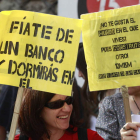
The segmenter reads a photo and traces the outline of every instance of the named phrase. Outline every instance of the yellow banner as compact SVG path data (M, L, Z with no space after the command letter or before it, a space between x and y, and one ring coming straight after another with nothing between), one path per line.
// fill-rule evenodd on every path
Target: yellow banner
M0 13L0 59L0 84L5 84L15 86L21 86L26 88L30 88L64 95L71 95L73 78L75 69L78 48L82 24L82 20L74 19L39 13L34 12L22 11L14 10L16 11L5 11Z
M90 90L92 91L108 89L118 88L124 85L128 86L128 87L132 86L136 86L140 85L140 17L139 19L140 11L140 5L128 7L112 10L95 13L87 14L81 16L83 20L83 26L82 30L83 34L83 40L86 60L87 62L88 77Z

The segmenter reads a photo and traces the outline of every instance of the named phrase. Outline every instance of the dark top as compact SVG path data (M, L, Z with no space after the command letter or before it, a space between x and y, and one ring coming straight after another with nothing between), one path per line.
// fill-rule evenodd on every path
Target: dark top
M18 88L18 87L9 86L7 85L3 85L2 90L0 94L0 125L4 127L5 127L5 128L8 132L10 129L12 119L14 107L17 94Z

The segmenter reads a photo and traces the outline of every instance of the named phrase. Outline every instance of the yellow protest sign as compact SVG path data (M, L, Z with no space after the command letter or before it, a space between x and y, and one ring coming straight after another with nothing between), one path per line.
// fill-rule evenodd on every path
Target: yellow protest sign
M121 87L122 85L131 86L136 86L140 85L140 47L140 20L139 16L140 12L140 5L136 6L126 7L118 9L88 14L82 15L81 18L85 20L83 20L83 26L82 30L83 34L83 39L85 55L87 63L88 77L90 90L92 91L117 88Z
M16 11L5 11L0 13L0 20L3 22L0 22L0 80L0 84L5 84L15 86L21 86L26 88L30 88L64 95L71 95L72 85L76 62L78 48L82 24L82 20L68 18L34 12L22 11L14 10Z

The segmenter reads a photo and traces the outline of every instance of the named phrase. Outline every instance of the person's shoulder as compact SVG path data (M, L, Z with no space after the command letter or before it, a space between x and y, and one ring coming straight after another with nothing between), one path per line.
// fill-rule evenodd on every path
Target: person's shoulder
M120 92L116 92L116 93L110 96L104 97L106 98L110 98L108 99L112 98L115 98L122 97L122 94Z
M123 98L122 99L122 94L119 92L116 93L110 96L105 97L103 100L103 101L100 102L99 107L100 108L105 108L103 109L107 108L105 109L112 108L113 108L114 104L118 104L118 102L122 102Z
M105 97L103 100L103 102L107 102L112 100L121 99L122 99L122 94L119 92L116 93L110 96Z
M103 140L103 139L97 132L90 129L87 129L88 140L91 140L95 139L99 140Z
M19 138L20 134L19 134L15 136L14 140L19 140Z

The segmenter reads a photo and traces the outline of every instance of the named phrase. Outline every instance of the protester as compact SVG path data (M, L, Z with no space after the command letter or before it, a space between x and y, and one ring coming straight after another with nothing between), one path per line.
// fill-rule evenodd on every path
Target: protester
M83 43L80 43L79 46L78 56L77 59L77 63L76 65L79 71L78 76L83 78L85 81L83 86L82 89L81 93L84 98L85 103L84 104L86 105L84 105L86 112L84 113L86 117L84 119L86 122L86 127L87 127L93 130L97 130L95 129L96 119L96 118L98 114L98 106L99 104L105 96L109 96L113 94L114 94L115 90L114 89L112 90L92 91L94 92L89 91L88 81L87 70L87 66L86 62L85 57L83 46Z
M24 135L29 137L29 140L58 140L78 140L80 135L78 134L79 130L79 128L77 133L77 128L75 124L74 114L75 108L72 104L72 97L63 95L49 93L47 92L40 91L28 89L25 89L22 103L19 116L18 124L22 135L17 135L14 140L19 140L19 137ZM87 134L88 140L92 140L95 139L99 140L103 140L96 132L89 129L87 129ZM83 136L83 133L80 134Z
M7 131L9 131L10 130L11 122L13 114L14 107L17 94L18 88L18 87L9 86L7 85L3 85L2 88L0 95L0 140L5 140L6 138Z
M98 118L97 117L96 129L100 136L101 136L106 140L115 140L113 139L121 140L121 137L120 132L121 128L125 125L126 121L125 120L124 107L123 102L123 98L121 93L117 93L113 95L105 98L100 106ZM130 87L128 88L129 98L131 113L134 114L139 114L140 110L139 111L140 103L140 86L136 86L138 87Z
M88 84L87 69L87 65L85 59L84 51L83 47L83 43L80 43L79 46L78 54L77 59L77 63L76 65L78 69L78 76L83 78L84 79L84 83L81 90L81 96L83 97L84 111L84 123L83 127L93 129L91 130L95 130L96 117L98 113L98 103L97 92L90 92L89 89Z
M137 134L136 136L136 132L140 127L140 123L134 122L132 123L126 123L120 131L122 140L137 140L136 138Z

